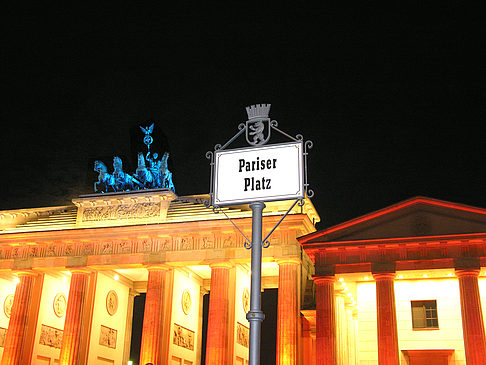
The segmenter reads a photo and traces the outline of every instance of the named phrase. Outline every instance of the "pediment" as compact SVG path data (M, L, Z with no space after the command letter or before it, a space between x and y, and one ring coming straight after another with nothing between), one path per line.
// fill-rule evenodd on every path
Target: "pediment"
M428 198L418 197L394 205L335 226L311 234L300 239L301 243L311 243L340 241L374 240L409 237L418 237L486 233L486 209L479 208Z

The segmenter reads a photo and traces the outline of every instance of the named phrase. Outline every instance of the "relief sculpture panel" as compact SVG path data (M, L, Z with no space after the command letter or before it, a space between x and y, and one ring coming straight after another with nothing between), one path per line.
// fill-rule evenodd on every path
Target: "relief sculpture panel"
M63 335L63 331L59 329L42 324L40 337L39 344L58 349L62 348L61 347L62 339Z
M117 334L117 330L101 325L99 344L103 346L104 346L115 349L116 347Z
M161 207L160 203L147 202L149 203L139 203L128 205L107 206L89 207L84 209L82 217L82 222L93 222L111 220L121 220L136 219L151 218L160 216L161 211Z
M193 351L194 349L194 332L177 324L174 324L173 344L187 349Z

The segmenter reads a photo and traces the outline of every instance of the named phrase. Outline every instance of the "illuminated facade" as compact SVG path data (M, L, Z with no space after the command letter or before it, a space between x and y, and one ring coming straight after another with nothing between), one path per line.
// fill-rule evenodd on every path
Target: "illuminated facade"
M316 310L304 311L303 344L310 357L315 357L315 364L380 365L466 364L473 365L486 364L486 347L483 310L486 306L486 210L474 207L421 197L417 197L329 228L300 237L299 241L315 265Z
M96 194L75 198L70 206L0 211L0 364L126 364L130 360L156 364L200 364L201 354L203 294L210 292L206 351L206 364L248 364L248 323L245 317L249 303L250 251L244 248L244 239L223 214L215 214L202 203L208 196L178 197L168 189ZM309 200L303 207L296 206L270 238L271 245L263 250L262 288L279 288L277 350L279 364L300 364L304 358L300 310L303 302L307 300L313 271L312 263L302 250L296 238L315 231L314 225L320 218ZM146 292L140 359L129 359L134 297ZM251 211L246 205L223 209L247 236L251 236ZM291 202L268 203L264 211L264 233L268 233L290 206Z

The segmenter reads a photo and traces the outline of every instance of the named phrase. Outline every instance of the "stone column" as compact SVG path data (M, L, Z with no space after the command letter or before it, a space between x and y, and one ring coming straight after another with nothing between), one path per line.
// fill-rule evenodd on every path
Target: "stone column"
M460 298L465 352L468 365L473 365L486 364L486 345L484 325L478 283L479 269L461 269L455 271L459 281Z
M19 281L16 287L14 297L5 343L1 365L20 365L31 350L27 348L29 345L26 340L32 336L28 333L29 327L29 315L31 315L31 306L35 280L37 275L31 272L18 272Z
M395 272L387 272L385 273L372 273L376 283L377 320L378 348L378 361L379 365L399 365L399 354L398 337L396 313L394 286L394 282Z
M234 280L231 280L231 274L232 264L227 262L223 262L210 265L211 269L211 278L208 317L207 339L206 348L206 365L211 365L228 364L233 362L231 358L232 350L233 345L228 343L228 339L233 337L231 332L233 327L230 322L232 316L230 312L230 292L234 291Z
M298 346L300 321L300 260L297 258L285 258L277 261L279 268L278 304L277 315L277 339L276 364L296 365L298 361Z
M91 273L87 270L73 270L71 277L64 327L59 362L60 365L71 365L85 364L87 360L85 351L83 351L83 345L89 340L84 337L86 327L90 327L90 322L88 306L89 291L90 277Z
M302 341L303 349L302 347L303 359L303 364L313 364L312 360L313 350L312 346L311 327L309 321L304 317L302 317Z
M348 350L347 341L347 327L345 305L345 295L343 292L335 293L335 302L336 324L336 347L337 351L336 356L337 364L343 365L347 365L347 354Z
M316 365L332 365L336 364L336 320L335 307L334 284L335 280L334 276L324 276L320 277L313 277L316 285Z
M138 296L140 293L132 289L129 289L128 299L127 312L126 322L125 329L124 350L123 355L122 364L126 364L129 360L130 354L131 339L132 331L133 313L134 301L135 296Z
M171 308L172 298L172 272L168 266L162 265L148 267L149 274L148 279L142 333L140 359L140 364L152 363L154 365L161 365L168 363L168 358L170 331L170 320L167 314ZM167 318L167 323L164 322Z

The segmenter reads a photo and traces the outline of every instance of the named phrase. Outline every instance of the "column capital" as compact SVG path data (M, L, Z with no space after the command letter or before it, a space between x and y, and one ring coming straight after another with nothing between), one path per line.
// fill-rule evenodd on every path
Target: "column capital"
M227 268L229 269L234 267L234 264L228 261L219 261L211 263L209 265L211 269L220 268Z
M396 273L394 272L375 272L371 274L374 276L372 277L376 280L374 281L385 280L394 280L395 276L396 278Z
M79 268L70 268L69 270L71 274L84 274L88 275L93 273L94 271L90 269L86 268L81 268L81 267Z
M323 285L331 283L335 283L336 279L335 276L313 276L312 278L316 285Z
M467 277L478 277L480 272L480 269L476 268L469 268L467 269L455 269L455 273L458 278Z
M26 276L24 277L31 276L37 276L39 273L32 270L21 270L23 271L18 271L14 273L19 277L21 277Z
M300 265L301 263L301 262L300 258L296 257L283 257L275 260L278 265L285 264L289 264Z
M145 265L145 268L150 271L160 270L165 271L169 271L172 267L166 264L151 264L149 265Z
M132 288L129 288L129 297L134 297L140 295L140 292Z

